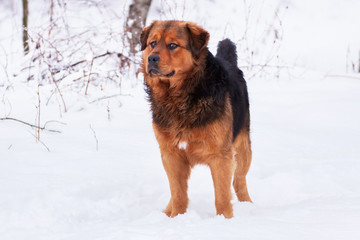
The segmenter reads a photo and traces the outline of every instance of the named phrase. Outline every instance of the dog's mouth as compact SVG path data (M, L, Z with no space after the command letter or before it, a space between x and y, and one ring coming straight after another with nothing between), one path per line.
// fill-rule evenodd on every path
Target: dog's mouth
M172 71L164 76L168 77L172 77L175 73L175 70Z
M152 77L168 77L168 78L173 76L175 74L175 70L171 71L170 73L166 74L161 73L158 69L154 68L150 68L148 71L148 72L151 78Z

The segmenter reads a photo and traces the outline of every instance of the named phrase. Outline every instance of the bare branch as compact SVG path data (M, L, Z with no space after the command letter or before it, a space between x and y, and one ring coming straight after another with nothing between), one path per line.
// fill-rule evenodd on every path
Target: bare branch
M115 52L111 52L107 51L107 52L93 57L93 60L99 58L104 57L110 55L116 54L119 58L123 58L135 64L138 64L138 62L137 62L126 56L125 56L121 53ZM84 59L64 67L63 69L54 71L53 73L56 74L62 71L67 69L72 68L82 63L84 63L88 61L89 60Z
M96 149L98 152L98 140L96 134L96 133L92 127L90 123L90 128L93 133L94 138L96 142Z
M90 102L90 104L104 100L120 96L128 96L132 97L132 95L130 94L116 94L109 96L105 96L94 100Z
M38 139L36 135L32 133L30 133L31 135L35 137L38 142L39 142L46 148L49 153L50 151L49 147L47 147L47 146L44 142L39 139Z
M94 60L94 56L91 60L90 69L87 83L85 91L85 95L87 95L88 87L90 83L92 71Z
M29 123L21 120L9 117L4 117L6 118L0 118L0 120L6 120L15 121L29 126L33 128L35 128L41 130L49 131L50 132L61 133L61 131L51 129L47 129L46 126L47 123L45 123L45 125L43 127L32 124Z

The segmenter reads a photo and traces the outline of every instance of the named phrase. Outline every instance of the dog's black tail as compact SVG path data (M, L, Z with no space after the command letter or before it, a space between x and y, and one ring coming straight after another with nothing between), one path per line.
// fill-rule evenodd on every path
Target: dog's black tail
M224 60L235 66L237 66L237 55L236 46L232 41L228 39L221 40L218 44L216 57Z

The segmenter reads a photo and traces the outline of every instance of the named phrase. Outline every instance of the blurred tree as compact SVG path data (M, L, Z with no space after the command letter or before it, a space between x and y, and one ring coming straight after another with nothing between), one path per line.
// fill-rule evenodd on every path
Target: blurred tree
M358 69L358 73L360 73L360 49L359 51L359 56Z
M28 0L24 0L22 1L23 9L22 27L23 29L23 46L25 55L28 54L29 50L28 37L28 17L29 13L28 4Z
M127 32L129 33L127 37L130 47L130 52L135 55L137 51L136 47L140 45L140 37L142 30L145 26L147 16L152 0L133 0L133 1L129 8L129 11L126 24Z

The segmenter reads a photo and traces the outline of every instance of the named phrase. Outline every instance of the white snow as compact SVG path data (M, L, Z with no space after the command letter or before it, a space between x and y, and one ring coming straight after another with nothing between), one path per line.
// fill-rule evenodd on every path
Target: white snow
M267 68L248 81L251 110L251 132L253 160L248 177L248 188L254 204L234 201L234 218L228 220L216 214L211 174L208 168L199 165L193 169L189 185L190 204L187 212L171 220L162 211L168 202L170 195L166 174L162 166L160 152L152 129L151 116L141 80L123 80L120 91L112 84L90 85L88 97L64 87L63 94L69 110L65 113L52 85L37 86L33 81L27 82L22 78L24 74L14 75L26 59L19 58L21 43L8 40L19 33L6 16L11 4L0 1L0 26L2 34L0 40L0 117L12 117L35 123L38 115L36 90L41 92L41 122L54 121L47 124L47 128L62 131L58 133L44 131L40 133L42 143L36 142L34 129L14 121L0 121L0 240L45 240L176 239L348 239L353 240L360 239L360 93L360 75L350 71L346 64L347 60L355 62L360 48L360 34L355 23L359 22L360 1L266 1L227 1L228 5L219 0L183 1L190 6L183 11L180 3L176 11L159 12L160 7L165 8L170 1L154 1L149 21L156 18L169 19L173 17L197 21L211 32L210 47L213 52L222 37L229 37L236 41L240 55L246 52L241 40L246 10L241 7L246 4L255 10L250 15L248 45L261 53L253 57L254 64L279 64L281 68ZM283 40L276 47L280 57L278 61L267 61L273 54L271 47L260 39L252 43L252 34L259 36L264 26L271 25L276 7L281 7L280 14ZM246 79L258 72L259 68L243 68ZM86 24L90 14L82 14L83 21L79 25ZM240 57L239 66L248 66L245 58ZM181 142L178 147L186 149L186 142ZM101 98L114 94L112 98ZM39 2L35 7L41 9Z
M183 141L178 144L178 148L181 150L186 150L188 143L185 141Z

